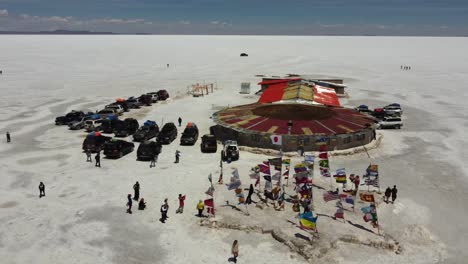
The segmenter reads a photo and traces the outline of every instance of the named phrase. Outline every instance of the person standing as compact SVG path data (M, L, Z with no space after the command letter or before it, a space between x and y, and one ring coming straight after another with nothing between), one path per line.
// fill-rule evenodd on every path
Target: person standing
M233 257L233 262L236 263L237 263L237 258L239 254L239 248L238 241L236 240L234 240L231 250Z
M9 131L7 131L6 134L7 143L10 143L11 141L11 137Z
M203 217L204 204L202 200L199 200L199 201L196 207L197 207L198 213L198 217Z
M145 203L144 198L141 198L138 205L138 210L144 210L146 207L146 201Z
M181 126L182 120L180 116L178 119L179 128Z
M86 153L87 159L86 161L88 162L92 162L91 151L88 149L86 149Z
M392 200L392 204L393 204L397 197L397 193L398 191L396 187L396 186L395 184L391 191Z
M139 199L140 191L140 186L138 180L134 185L133 187L134 191L134 198L132 198L136 201L140 200Z
M359 187L360 181L359 175L356 175L354 179L354 182L353 182L355 186L355 190L357 191Z
M252 202L251 197L254 192L254 189L253 184L250 184L249 190L246 200L246 204L251 204Z
M175 163L179 163L180 153L180 151L178 150L176 150L175 155Z
M95 167L101 167L100 160L100 151L98 151L95 157Z
M132 214L131 207L132 209L132 199L131 194L128 194L127 199L128 197L127 208L128 206L127 211L127 213Z
M385 189L384 202L388 203L392 192L392 189L389 187L387 187L386 191Z
M39 198L43 198L41 197L45 196L45 186L43 182L40 182L39 187L39 189L40 193Z
M153 155L151 158L150 164L150 168L155 167L156 159L156 155Z
M160 221L163 223L165 223L165 221L166 221L168 217L167 216L167 211L168 213L169 206L167 202L167 197L164 201L164 203L161 207L160 211L161 213L161 217Z
M186 197L184 194L182 197L182 194L179 194L178 198L179 202L179 207L176 211L176 213L181 213L182 215L184 207L184 202Z

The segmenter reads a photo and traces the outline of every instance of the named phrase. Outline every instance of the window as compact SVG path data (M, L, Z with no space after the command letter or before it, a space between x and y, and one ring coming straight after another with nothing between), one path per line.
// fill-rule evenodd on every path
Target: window
M351 142L352 137L350 136L346 137L345 137L343 141L344 144L347 144Z
M365 139L365 134L360 134L355 136L356 141L361 141Z

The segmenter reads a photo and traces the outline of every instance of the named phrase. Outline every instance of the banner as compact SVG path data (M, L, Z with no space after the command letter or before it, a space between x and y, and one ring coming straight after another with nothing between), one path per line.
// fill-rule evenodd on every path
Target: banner
M365 202L369 202L374 203L375 201L374 196L375 195L371 194L360 193L359 195L361 200Z

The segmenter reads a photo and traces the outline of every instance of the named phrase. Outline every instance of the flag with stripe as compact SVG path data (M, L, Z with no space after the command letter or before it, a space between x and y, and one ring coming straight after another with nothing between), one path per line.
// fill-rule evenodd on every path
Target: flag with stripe
M314 230L316 230L316 224L318 216L314 217L313 218L312 212L308 212L300 214L299 215L299 222L301 227L305 229Z
M323 194L323 198L325 202L330 202L328 201L336 200L340 199L340 195L339 194L335 194L331 192L327 192Z
M272 158L274 159L269 159L269 164L273 166L274 166L275 170L281 171L282 163L282 158Z
M320 160L319 162L319 166L325 168L329 168L329 161L327 160Z
M207 191L204 193L210 196L213 196L214 190L215 190L214 187L209 187Z
M282 162L283 165L289 166L290 164L291 159L283 159Z
M258 164L259 170L262 173L270 175L270 167L268 162L267 161L268 165L262 164Z
M343 208L337 208L337 210L334 215L336 217L334 218L339 218L344 219L344 212Z
M328 159L328 153L326 152L320 152L319 154L319 158L322 159Z
M320 167L320 174L324 177L331 177L331 175L328 168L324 168Z
M307 168L306 168L305 164L301 163L297 164L296 164L294 168L295 172L298 173L303 172L307 172Z
M228 189L229 190L233 190L239 188L241 185L241 181L233 181L227 184L226 185Z

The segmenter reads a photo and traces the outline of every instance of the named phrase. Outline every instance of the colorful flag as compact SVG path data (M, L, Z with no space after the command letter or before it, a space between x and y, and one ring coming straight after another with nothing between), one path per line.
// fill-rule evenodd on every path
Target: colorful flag
M347 181L346 175L334 175L333 177L335 178L337 184L338 183L346 183Z
M323 137L322 138L318 138L315 140L315 144L318 145L326 145L328 140L326 139L328 138Z
M268 165L264 164L260 164L258 165L260 172L266 174L270 175L270 167L268 162L267 161Z
M280 172L276 172L271 178L272 180L279 181L281 180L281 176Z
M346 203L354 205L354 197L352 196L346 196L348 197L344 198L344 200Z
M331 175L328 168L322 168L321 166L320 171L321 175L324 177L331 177Z
M345 168L341 168L339 169L336 170L336 175L346 175Z
M374 196L375 195L371 194L360 193L359 196L360 194L360 199L365 202L373 202L371 203L375 202Z
M363 219L365 222L374 221L374 219L373 214L367 213L363 216Z
M239 177L238 169L236 168L234 168L232 172L232 175L234 179L239 180L240 180L240 175Z
M307 171L307 169L305 165L306 164L300 163L298 165L297 163L294 167L294 169L296 173L305 172Z
M367 180L366 178L364 184L360 184L363 185L368 185L376 187L379 187L379 178L376 178L372 179L368 178Z
M330 202L328 201L336 200L340 199L340 195L339 194L335 194L330 192L327 192L323 194L323 198L325 202Z
M282 159L280 158L272 158L274 159L269 159L269 161L270 165L274 166L275 170L281 171L282 163Z
M328 155L327 152L320 152L319 154L319 158L322 159L328 159Z
M375 176L373 177L378 177L378 165L371 165L373 164L369 165L367 169L366 170L364 177Z
M215 190L214 187L209 187L207 191L204 193L210 196L213 196L214 190Z
M282 162L282 164L289 166L290 164L291 159L283 159Z
M241 186L241 181L233 181L228 184L226 184L226 185L228 189L228 190L232 190L236 189Z
M289 170L285 170L283 173L283 177L284 175L286 179L289 178Z
M334 218L339 218L344 219L344 210L341 208L337 208L337 210L334 215L336 217Z
M316 224L318 216L314 217L312 216L312 212L308 212L300 214L299 213L300 220L299 220L301 228L312 230L316 230Z
M258 179L260 177L259 173L253 173L249 174L249 175L251 179Z
M270 137L272 144L278 145L282 145L282 139L281 135L271 135Z
M204 200L204 205L210 207L214 207L214 203L212 198Z
M329 161L327 160L320 160L319 162L319 166L325 168L329 168Z

